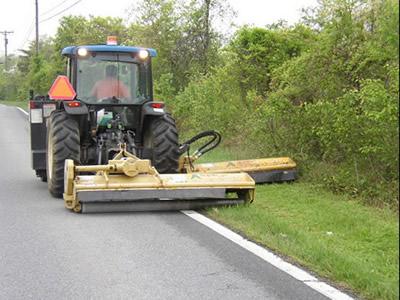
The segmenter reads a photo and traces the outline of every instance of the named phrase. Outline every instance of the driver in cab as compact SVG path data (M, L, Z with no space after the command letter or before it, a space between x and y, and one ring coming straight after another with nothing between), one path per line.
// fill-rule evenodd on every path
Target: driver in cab
M125 84L117 78L117 73L118 71L116 65L107 65L105 72L105 78L96 82L93 88L91 93L97 100L104 99L110 99L115 98L119 100L126 99L130 99L130 94L129 90Z

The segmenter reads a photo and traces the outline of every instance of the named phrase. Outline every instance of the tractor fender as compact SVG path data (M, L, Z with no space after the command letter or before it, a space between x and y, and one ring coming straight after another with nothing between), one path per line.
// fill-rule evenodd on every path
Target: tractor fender
M80 102L79 101L80 105L81 106L73 107L68 106L65 102L63 106L66 113L70 115L87 115L88 113L88 108L84 103Z
M145 116L161 116L165 114L166 112L166 110L163 102L155 102L151 101L144 104L142 108L142 113L143 119L147 117Z
M157 102L149 101L151 102L144 103L142 107L141 121L141 125L140 127L142 132L144 132L149 124L150 120L155 117L161 117L165 115L166 115L166 109L163 102ZM163 107L157 108L152 107L154 106L158 106L153 104L158 104Z
M162 116L166 114L166 109L163 102L155 102L151 101L144 104L143 104L142 108L141 121L141 127L142 129L144 125L145 126L146 121L150 119L152 117L158 117ZM162 106L160 107L152 107L154 106Z

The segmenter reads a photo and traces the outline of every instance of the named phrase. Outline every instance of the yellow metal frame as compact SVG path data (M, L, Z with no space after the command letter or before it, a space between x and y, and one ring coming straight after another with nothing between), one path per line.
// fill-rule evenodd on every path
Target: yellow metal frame
M125 145L121 145L121 151L106 165L98 165L78 166L71 160L65 160L65 190L64 195L65 207L79 213L82 208L78 196L79 192L116 191L132 191L147 190L162 191L175 191L185 190L190 191L200 191L215 189L224 189L228 192L233 190L247 202L253 202L255 195L255 183L248 173L264 172L282 170L292 170L296 169L296 163L288 157L218 162L197 164L192 163L199 157L182 156L179 162L179 174L159 174L149 160L140 159L126 151ZM93 173L93 175L82 175L82 173L88 174Z
M114 191L141 190L164 190L205 189L218 189L222 188L242 193L246 202L252 202L254 198L255 182L247 173L235 173L229 174L207 173L169 174L159 174L154 167L152 167L149 160L142 160L129 153L123 147L118 155L106 165L76 166L72 160L65 160L65 182L64 201L67 208L79 213L81 210L81 205L77 196L77 192L88 191L100 191L110 190ZM80 173L87 173L92 171L95 175L80 175Z
M296 163L289 157L269 158L256 159L246 160L226 161L222 162L210 163L194 164L198 157L192 157L185 156L180 158L179 165L179 171L185 173L191 173L195 172L202 173L224 173L247 172L276 171L274 170L291 170L297 167Z

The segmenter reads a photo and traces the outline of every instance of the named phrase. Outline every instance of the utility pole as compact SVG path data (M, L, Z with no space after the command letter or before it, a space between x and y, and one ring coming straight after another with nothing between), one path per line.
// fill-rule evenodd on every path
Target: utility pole
M7 61L7 52L8 40L7 35L13 33L13 31L0 31L0 33L4 35L5 52L4 69L6 72L8 68Z
M36 55L40 54L39 53L39 23L38 6L38 0L35 0L35 9L36 19L35 23L36 27Z

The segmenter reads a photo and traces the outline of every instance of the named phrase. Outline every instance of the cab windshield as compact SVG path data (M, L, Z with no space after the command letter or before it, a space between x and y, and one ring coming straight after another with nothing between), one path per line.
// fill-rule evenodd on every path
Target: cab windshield
M77 79L76 83L77 89L77 97L82 101L92 104L139 104L145 101L148 97L148 90L146 76L145 66L139 63L129 54L118 54L99 53L83 58L78 58L77 67Z

